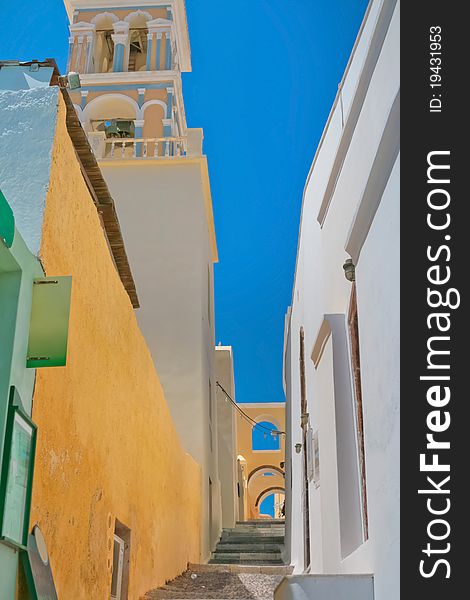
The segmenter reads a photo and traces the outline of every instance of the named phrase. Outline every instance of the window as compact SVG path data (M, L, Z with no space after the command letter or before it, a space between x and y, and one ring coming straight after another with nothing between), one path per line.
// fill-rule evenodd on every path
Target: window
M111 600L121 600L122 583L124 559L124 551L125 543L119 536L115 534L114 537L113 566L112 573L111 596Z
M111 590L111 600L127 600L128 596L130 556L130 541L131 533L130 529L121 523L116 519L115 523L113 556Z
M308 480L313 482L316 488L318 488L320 484L320 471L319 454L318 431L314 431L310 426L307 432L307 462Z
M253 426L252 431L252 450L257 451L280 451L280 436L274 432L278 431L278 429L273 423L266 421L262 421Z
M114 47L114 42L112 38L113 30L107 28L112 24L105 22L98 25L96 32L91 72L102 73L111 72L113 69Z
M130 39L129 54L128 71L132 72L142 70L146 63L147 45L147 29L137 28L130 31Z
M364 430L363 419L362 394L361 381L360 358L358 319L356 288L354 282L353 285L351 295L348 323L351 352L351 364L353 383L353 391L355 411L356 430L359 459L361 494L363 529L364 540L368 540L368 523L367 500L365 457Z
M23 412L20 398L16 388L12 386L10 390L10 397L7 420L3 464L4 465L0 482L0 538L15 546L26 546L28 534L31 499L32 475L35 453L36 427L27 414Z

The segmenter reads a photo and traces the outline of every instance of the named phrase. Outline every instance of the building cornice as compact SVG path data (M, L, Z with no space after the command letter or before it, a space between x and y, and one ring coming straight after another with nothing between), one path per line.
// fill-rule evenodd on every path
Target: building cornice
M162 70L158 71L139 71L117 72L102 73L80 74L80 80L82 85L92 85L141 84L144 88L146 84L159 83L166 83L170 85L176 85L177 82L180 82L180 76L178 72L174 70Z

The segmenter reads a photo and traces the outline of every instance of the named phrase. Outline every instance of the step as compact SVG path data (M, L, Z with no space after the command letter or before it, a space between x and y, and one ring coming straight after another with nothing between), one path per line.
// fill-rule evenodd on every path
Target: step
M218 553L217 551L213 554L213 558L218 558L244 560L255 560L259 561L268 560L276 560L281 558L281 552L230 552Z
M249 534L254 536L275 535L284 535L286 530L279 528L260 528L256 529L244 528L235 528L233 529L223 529L222 533L227 535L244 534Z
M215 551L220 553L225 552L264 552L262 551L271 552L282 552L282 544L276 543L269 544L261 543L231 543L219 542L216 547Z
M251 536L255 539L260 538L276 536L278 537L280 536L284 537L285 534L284 531L281 531L273 529L266 529L262 531L251 531L248 529L243 529L245 530L222 531L222 535L225 537L240 535L247 535Z
M229 564L220 563L214 564L199 564L191 563L188 565L189 573L194 573L198 574L210 572L235 573L239 573L250 574L259 573L267 575L290 575L293 571L293 566L284 564L280 565L260 565L238 564L233 563Z
M222 534L222 536L219 543L246 543L250 544L253 543L272 544L270 543L284 544L284 536L264 536L261 538L254 538L253 536L245 535L237 535L229 536Z
M211 558L208 565L214 565L218 564L223 565L230 565L234 564L239 565L250 565L262 567L265 566L271 566L278 565L280 566L285 564L282 559L267 559L259 560L237 559L233 559L224 557L222 558Z
M246 523L248 524L238 524L234 527L226 528L229 529L236 530L245 529L249 529L255 531L276 529L285 530L285 524L277 524L267 525L263 523L258 525L252 524Z
M283 524L285 523L285 519L263 519L257 518L259 519L253 519L241 520L243 521L237 520L236 522L237 524L241 524L252 523L256 524L261 523L266 524L275 524L279 523Z
M230 531L239 531L244 529L248 529L251 531L270 531L274 529L278 529L284 531L286 527L283 525L266 525L235 525L235 527L226 527L224 528Z
M286 524L280 523L267 524L263 523L258 524L250 523L244 523L242 524L236 524L232 529L236 528L240 528L247 527L254 529L265 529L280 528L284 529Z

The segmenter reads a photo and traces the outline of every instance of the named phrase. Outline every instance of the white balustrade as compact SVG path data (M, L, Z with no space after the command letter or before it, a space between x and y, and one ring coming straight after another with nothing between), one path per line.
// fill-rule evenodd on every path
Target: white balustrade
M163 138L108 138L99 140L100 144L98 145L96 140L90 138L90 142L97 159L102 160L108 160L112 159L117 160L130 159L134 160L155 159L175 158L188 156L188 141L186 137L167 137Z

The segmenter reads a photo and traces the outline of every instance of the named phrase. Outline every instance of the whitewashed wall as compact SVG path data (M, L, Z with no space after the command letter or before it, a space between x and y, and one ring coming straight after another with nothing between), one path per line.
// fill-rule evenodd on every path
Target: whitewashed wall
M237 486L238 475L237 470L236 437L236 427L235 408L220 389L216 387L217 411L217 417L219 476L221 488L222 514L222 527L227 528L233 528L238 519L239 509ZM232 399L236 400L235 392L234 369L232 349L230 346L216 346L215 350L216 370L216 378Z
M0 90L0 186L15 214L16 225L31 252L38 256L41 241L42 227L52 156L52 150L56 127L59 87L41 87L32 89ZM0 88L11 83L0 78Z
M399 120L399 3L372 1L343 84L343 98L333 109L305 189L291 312L286 330L285 381L289 423L292 490L288 493L287 544L296 573L304 570L303 522L301 500L303 480L301 455L292 450L302 439L300 421L299 331L302 326L305 332L306 378L308 410L312 427L319 432L320 466L320 486L309 485L312 573L374 573L375 600L396 600L399 596L399 195L399 157L397 153L397 135ZM329 337L316 368L311 355L325 316L348 315L352 284L345 279L342 265L350 255L346 250L353 247L355 260L362 378L369 527L369 539L350 553L344 551L345 530L353 526L353 521L340 524L340 486L347 486L338 453L353 434L337 416L339 388L352 384L338 370L338 359L334 360L334 336ZM334 169L339 172L332 188L331 201L321 226L318 217ZM348 134L351 142L338 165L338 157Z
M153 357L177 431L184 447L202 467L203 500L202 560L208 559L221 531L221 508L217 453L217 405L215 397L213 270L199 164L144 165L111 161L100 165L114 199L141 307L135 312ZM210 518L209 477L212 483L212 519ZM212 428L209 427L209 406L212 402ZM208 311L208 289L210 294L210 319ZM209 379L211 383L211 397L209 400ZM212 429L212 445L209 437Z

